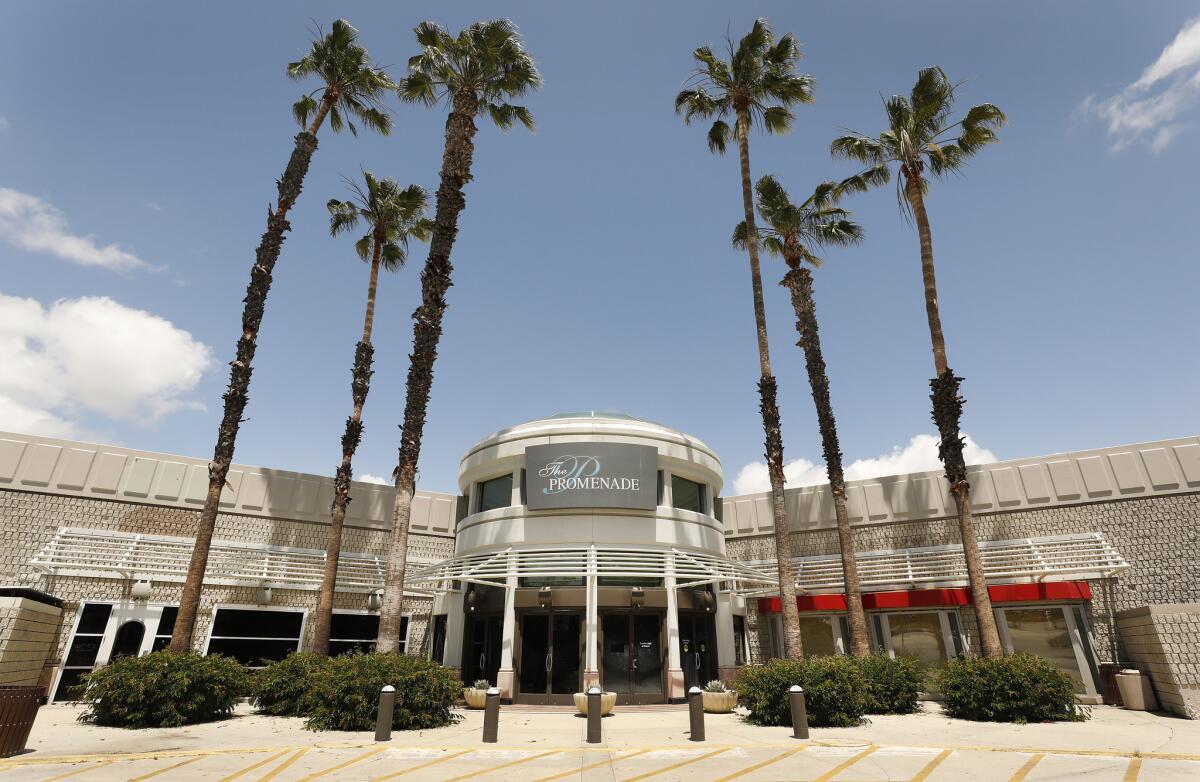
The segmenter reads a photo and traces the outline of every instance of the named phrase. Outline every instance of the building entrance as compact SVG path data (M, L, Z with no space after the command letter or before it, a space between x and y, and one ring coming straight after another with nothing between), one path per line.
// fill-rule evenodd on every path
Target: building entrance
M581 691L581 679L583 636L583 615L579 612L529 612L520 617L521 648L516 702L540 705L572 703L574 693Z
M680 614L679 621L680 659L684 677L685 692L694 686L702 687L717 676L715 638L712 616L707 614Z
M602 617L602 664L601 677L606 690L617 692L617 704L664 703L662 644L662 616L658 614L607 614Z
M497 674L501 660L502 616L498 614L468 615L464 632L464 647L466 651L463 661L463 682L469 685L480 679L486 679L491 686L497 684Z

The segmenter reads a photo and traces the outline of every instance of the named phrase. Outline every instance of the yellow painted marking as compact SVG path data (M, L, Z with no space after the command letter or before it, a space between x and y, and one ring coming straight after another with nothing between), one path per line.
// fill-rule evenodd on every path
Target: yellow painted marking
M1035 754L1010 778L1009 782L1022 782L1039 762L1043 759L1044 754Z
M298 782L309 782L316 779L354 764L379 754L389 748L386 744L370 750L362 754L338 764L317 772L308 775L302 778Z
M534 782L549 782L597 768L613 763L614 764L651 751L650 749L642 749L623 756L619 758L607 758L599 762L550 776L534 780Z
M1142 764L1142 759L1138 757L1134 757L1130 762L1123 778L1123 782L1135 782L1138 778Z
M291 749L285 749L263 760L258 761L250 766L222 778L219 782L232 782L238 778L265 765L274 761L291 751Z
M187 759L181 762L162 768L137 777L130 779L129 782L139 782L157 776L161 774L189 764L201 759L198 755Z
M826 782L838 774L879 749L879 746L873 745L859 753L813 780L813 782Z
M266 782L278 775L297 761L306 753L309 751L310 747L302 747L281 764L260 778L259 782Z
M634 782L654 776L688 765L702 761L706 759L725 752L731 748L722 748L707 753L703 755L676 763L656 770L623 780L623 782Z
M398 777L408 773L426 768L461 756L475 750L463 750L437 759L396 772L392 773L372 779L371 782L380 782Z
M522 758L495 766L481 771L477 771L443 780L443 782L457 782L496 771L532 761L553 754L559 754L561 750L550 750L528 757Z
M952 754L953 750L948 749L944 750L914 776L909 782L923 782L931 775L934 770Z
M762 768L792 756L809 748L810 745L804 745L787 751L768 759L716 780L714 782L727 782L751 773Z
M109 765L112 761L101 761L97 766L87 766L83 768L77 769L55 776L43 780L43 782L53 782L71 777L97 768L101 768Z

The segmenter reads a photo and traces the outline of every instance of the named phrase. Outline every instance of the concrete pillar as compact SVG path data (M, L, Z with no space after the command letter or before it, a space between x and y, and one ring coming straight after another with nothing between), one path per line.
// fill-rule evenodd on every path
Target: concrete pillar
M680 656L679 635L679 620L674 559L674 554L667 554L664 584L667 597L667 645L668 649L667 696L669 701L680 702L685 698L684 677Z
M735 638L733 624L732 593L723 593L716 591L715 628L717 648L717 655L718 677L723 681L734 678L737 672L735 649Z
M515 592L518 585L517 566L517 552L509 552L509 562L506 582L501 644L501 659L497 677L497 685L501 691L501 698L510 701L514 697L515 685L513 654L515 635Z
M592 684L599 684L598 655L598 599L597 552L595 546L590 546L588 554L588 574L586 578L585 651L585 663L583 675L583 689L585 693Z

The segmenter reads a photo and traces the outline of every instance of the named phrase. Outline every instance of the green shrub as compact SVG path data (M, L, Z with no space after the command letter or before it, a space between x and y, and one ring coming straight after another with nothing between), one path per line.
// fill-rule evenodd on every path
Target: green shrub
M910 657L892 657L878 653L859 658L854 658L867 683L865 712L869 714L907 714L917 710L918 698L924 687L925 674L915 659Z
M421 657L382 653L354 653L331 658L318 683L306 726L313 730L335 730L360 731L374 729L380 692L385 685L393 685L397 693L392 727L398 730L433 728L452 724L454 717L449 709L462 690L462 684L452 671Z
M176 654L164 650L143 656L121 658L85 676L83 698L87 705L79 720L99 725L130 728L171 727L213 721L230 715L237 700L249 693L250 678L248 670L235 660L220 655L202 656L194 653Z
M850 657L825 656L794 660L775 659L761 665L754 665L743 668L734 684L742 703L750 710L749 721L758 725L778 726L791 724L788 689L798 683L805 691L806 705L810 725L821 727L850 727L860 724L868 696L868 685L859 667Z
M309 653L294 653L255 673L253 684L253 699L259 711L276 716L306 716L314 706L313 700L320 681L327 673L331 658Z
M1068 675L1060 671L1044 658L1028 654L1020 653L998 658L969 657L956 660L948 664L937 677L937 684L945 700L944 707L948 715L969 720L1022 723L1088 719L1090 713L1075 703L1075 681Z

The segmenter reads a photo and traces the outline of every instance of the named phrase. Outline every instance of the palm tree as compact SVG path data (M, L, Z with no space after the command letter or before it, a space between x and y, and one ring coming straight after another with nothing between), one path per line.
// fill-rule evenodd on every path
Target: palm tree
M924 200L929 186L925 171L938 178L961 171L968 158L997 140L996 131L1007 120L998 107L987 103L971 107L960 121L950 121L956 87L939 66L921 70L909 97L896 95L883 102L889 126L876 138L853 132L832 141L831 154L863 163L868 168L839 184L839 192L861 191L890 181L892 164L898 165L897 198L905 215L915 220L918 229L927 320L931 339L936 377L930 381L933 418L940 435L939 452L956 506L959 527L983 652L989 657L1003 654L987 589L970 503L970 489L963 453L960 419L964 400L959 391L961 380L949 367L939 311L930 227Z
M421 275L422 301L413 314L413 345L406 385L406 401L397 466L394 472L396 493L384 595L382 600L377 649L386 653L397 650L402 616L410 514L428 402L452 272L451 253L458 229L458 218L465 205L464 187L471 179L477 116L486 116L503 131L519 123L532 130L534 120L527 108L507 102L539 87L542 80L513 23L502 19L475 23L454 36L434 22L422 22L413 30L422 51L408 60L409 74L401 81L398 92L402 100L432 107L443 101L449 108L433 228L427 260Z
M353 134L358 134L351 117L377 132L388 134L392 120L379 104L384 94L395 86L391 79L371 61L366 50L358 43L358 31L344 20L335 20L328 34L317 28L309 54L287 66L288 77L298 81L316 75L324 85L301 99L293 105L293 113L302 130L295 138L295 147L282 177L278 181L278 199L274 210L268 208L267 227L259 243L244 302L241 331L224 400L224 410L209 472L209 484L183 589L178 614L169 648L178 654L190 650L202 585L222 493L234 453L235 442L245 408L257 338L276 261L290 224L286 217L299 196L313 154L317 146L317 134L327 116L335 133L347 125Z
M792 204L787 192L771 175L761 177L756 187L759 212L766 225L759 229L759 239L768 253L784 260L789 269L780 283L790 291L800 339L797 343L803 350L820 432L837 524L848 613L851 654L865 657L870 651L853 540L847 508L845 481L835 418L830 400L829 383L820 342L810 266L817 269L823 262L811 251L814 247L855 245L862 240L862 226L848 219L850 214L836 205L836 184L827 182L820 184L809 198L799 205ZM735 247L744 248L747 239L746 225L744 221L735 228L733 240Z
M774 531L786 656L798 659L803 654L784 494L783 449L776 383L771 368L760 271L749 156L749 134L753 124L759 124L769 133L787 132L794 118L790 106L813 102L814 78L794 72L801 55L793 35L785 34L776 41L767 20L757 19L748 34L735 46L727 39L728 60L719 59L709 46L701 46L693 52L697 67L675 100L675 108L689 125L693 119L715 119L707 135L710 152L724 154L731 130L725 119L732 116L739 151L744 219L747 229L746 247L749 257L760 369L759 396L765 434L765 450L772 495Z
M315 619L313 653L328 655L334 595L344 521L350 498L353 457L362 435L362 413L372 377L373 347L371 343L379 270L398 271L406 261L409 238L427 241L433 223L423 217L427 202L426 190L415 184L403 189L395 179L378 180L371 172L364 172L365 187L348 181L353 196L347 201L332 199L326 204L331 217L330 232L333 236L353 229L362 221L368 230L355 244L356 253L362 260L371 263L362 338L356 345L351 384L353 407L342 438L342 459L335 473L330 533L324 572Z

